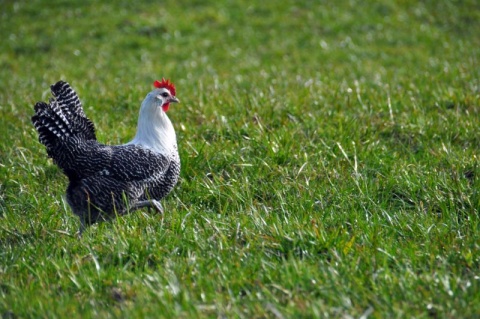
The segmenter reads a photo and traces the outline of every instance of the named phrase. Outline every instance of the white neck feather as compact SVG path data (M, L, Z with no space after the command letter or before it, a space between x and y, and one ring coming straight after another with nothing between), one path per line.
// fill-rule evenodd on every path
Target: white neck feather
M176 153L177 151L176 135L172 123L166 114L158 104L156 105L155 100L149 96L143 101L139 114L137 131L134 139L126 144L134 144L143 146L159 153L170 155Z

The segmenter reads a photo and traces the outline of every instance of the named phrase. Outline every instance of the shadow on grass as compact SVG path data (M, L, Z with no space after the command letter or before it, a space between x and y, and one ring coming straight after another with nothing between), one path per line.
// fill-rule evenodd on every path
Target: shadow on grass
M13 247L27 244L32 242L38 238L38 236L32 232L24 233L19 232L14 230L1 229L0 238L0 248L3 252L8 247Z

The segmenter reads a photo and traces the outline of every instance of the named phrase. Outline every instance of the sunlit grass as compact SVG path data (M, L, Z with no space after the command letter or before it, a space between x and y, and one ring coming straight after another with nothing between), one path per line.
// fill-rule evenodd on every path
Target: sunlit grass
M333 4L310 1L259 2L169 1L156 4L141 1L108 3L31 1L1 4L0 85L0 177L0 316L7 318L69 317L182 318L203 317L279 318L300 317L448 318L473 317L480 313L479 248L480 169L479 165L480 9L476 1L448 2L343 1ZM74 235L80 225L63 198L67 180L47 156L30 122L34 102L49 99L49 85L60 79L69 81L79 94L102 142L115 144L127 142L134 134L139 105L156 78L169 77L176 85L182 103L168 111L177 132L182 162L181 182L163 203L166 213L163 217L142 211L111 222L92 226L80 241Z

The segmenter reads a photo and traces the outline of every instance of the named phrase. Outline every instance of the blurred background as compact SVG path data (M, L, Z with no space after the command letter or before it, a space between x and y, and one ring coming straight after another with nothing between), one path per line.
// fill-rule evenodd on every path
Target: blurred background
M1 1L0 27L2 38L0 49L0 109L7 128L13 130L28 123L30 108L37 100L49 97L49 85L61 79L71 82L87 107L95 106L90 112L102 135L113 122L127 127L116 127L113 143L133 134L138 106L154 79L165 77L175 82L183 105L177 109L177 122L188 117L199 121L217 111L228 117L240 107L271 116L285 110L298 117L314 110L324 117L334 111L339 116L347 116L353 105L375 113L381 111L392 112L392 106L400 112L406 104L420 104L431 99L440 105L468 104L467 92L478 96L479 76L479 4L475 1L321 1L116 1ZM127 122L117 123L126 117Z

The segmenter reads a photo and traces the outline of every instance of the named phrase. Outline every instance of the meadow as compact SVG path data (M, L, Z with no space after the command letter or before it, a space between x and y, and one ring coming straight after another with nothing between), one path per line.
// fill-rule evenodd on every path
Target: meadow
M150 1L33 1L0 1L0 299L0 318L474 318L480 315L480 6L477 0L283 1L210 0ZM89 228L80 240L75 234L80 224L64 200L67 178L48 158L30 121L35 102L50 98L49 86L59 80L67 80L81 97L87 115L95 123L99 140L110 145L128 142L134 135L140 102L152 88L152 81L165 77L174 81L181 104L171 106L168 114L176 129L182 164L181 180L173 192L163 201L164 217L143 211Z

